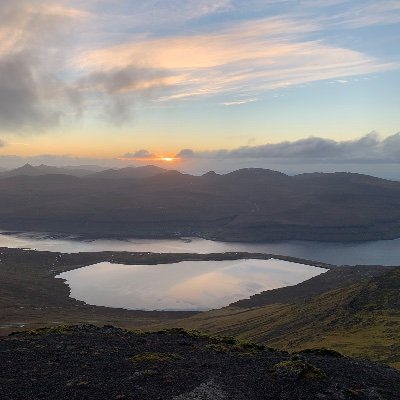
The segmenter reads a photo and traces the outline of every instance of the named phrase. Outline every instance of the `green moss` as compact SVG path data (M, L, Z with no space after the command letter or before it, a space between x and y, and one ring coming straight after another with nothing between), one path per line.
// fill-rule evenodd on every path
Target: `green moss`
M274 365L273 372L285 371L289 371L298 375L300 378L314 380L323 380L327 378L326 374L320 369L305 361L297 359L292 359L290 360L282 361Z
M237 346L243 349L255 351L262 351L266 350L266 346L262 345L256 343L239 340L238 341ZM268 350L270 350L269 348Z
M331 349L323 348L312 348L308 349L305 349L298 352L298 354L313 354L317 355L333 357L338 358L343 358L344 356L340 353L337 351Z
M147 352L143 353L142 353L129 357L130 361L135 362L160 362L176 360L180 359L182 358L178 354L172 353Z
M216 344L229 346L233 350L240 350L257 351L261 351L265 350L265 346L258 344L239 339L234 337L226 336L209 336L208 338L212 343Z
M196 330L189 330L182 328L171 328L173 329L160 330L154 333L163 334L179 334L184 336L189 337L200 339L205 339L213 343L218 345L222 345L231 346L232 349L242 349L256 351L260 351L265 350L265 346L258 344L238 339L234 337L228 336L222 336L208 335L200 332Z
M215 351L219 353L226 353L230 351L231 349L231 348L225 345L221 344L210 344L205 347L211 350Z
M159 373L155 370L147 369L145 369L142 374L145 376L151 376L156 375Z
M142 330L136 329L132 329L134 330L130 330L127 332L131 335L138 336L143 336L147 334L148 333Z
M49 334L64 334L70 331L70 327L67 325L60 325L58 326L46 328L39 328L28 332L29 335L35 336L48 333Z
M240 340L230 336L210 336L209 338L212 342L225 344L228 345L239 345L237 344L241 341Z
M179 334L187 337L200 338L209 338L209 335L200 332L196 330L190 330L182 328L172 328L170 329L166 329L157 331L154 333L161 334L170 334L168 335L175 334Z

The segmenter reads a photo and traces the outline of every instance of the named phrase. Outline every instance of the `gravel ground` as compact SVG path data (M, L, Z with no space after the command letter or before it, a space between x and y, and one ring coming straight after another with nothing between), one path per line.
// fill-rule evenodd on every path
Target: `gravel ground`
M89 325L80 325L14 334L0 340L0 396L1 400L66 399L136 399L214 400L291 399L301 400L314 399L380 399L393 400L400 399L400 374L391 368L370 362L343 357L334 352L318 351L290 354L223 338L212 338L190 332L175 330L153 333L134 333L109 326L101 328Z

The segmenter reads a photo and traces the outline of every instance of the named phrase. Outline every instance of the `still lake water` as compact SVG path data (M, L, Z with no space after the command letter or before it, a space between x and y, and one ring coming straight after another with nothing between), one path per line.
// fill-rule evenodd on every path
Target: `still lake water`
M186 241L177 239L167 240L150 240L138 239L116 240L106 240L102 239L90 241L75 240L66 238L50 238L44 234L34 233L25 233L16 235L8 235L0 234L0 247L25 248L69 253L84 252L115 251L173 253L180 253L184 252L193 253L256 252L291 256L334 264L341 265L370 264L385 265L400 265L400 239L365 242L355 242L347 243L298 241L257 243L217 242L196 238Z
M200 311L223 307L233 302L263 291L297 284L327 271L326 269L279 260L250 260L218 261L187 261L171 264L149 265L123 265L104 262L62 273L56 277L65 279L71 290L71 297L92 305L115 307L137 310L193 310Z

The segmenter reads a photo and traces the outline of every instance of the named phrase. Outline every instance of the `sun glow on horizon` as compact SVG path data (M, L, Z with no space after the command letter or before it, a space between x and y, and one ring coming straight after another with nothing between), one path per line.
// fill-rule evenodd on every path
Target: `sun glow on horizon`
M155 156L147 157L127 157L117 158L120 160L130 160L144 162L159 162L172 163L177 162L181 160L179 157L174 156L154 155Z
M166 162L173 162L177 160L177 158L175 157L170 157L160 156L162 157L158 158L158 160Z

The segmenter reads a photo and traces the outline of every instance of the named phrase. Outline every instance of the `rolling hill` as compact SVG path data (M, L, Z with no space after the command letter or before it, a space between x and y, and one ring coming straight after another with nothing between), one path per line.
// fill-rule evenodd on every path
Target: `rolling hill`
M359 266L360 273L364 269L364 279L347 267L333 269L327 273L309 280L298 285L265 292L247 300L243 300L221 309L204 312L169 325L199 330L208 333L222 335L230 335L270 346L292 351L323 347L332 349L353 357L363 357L385 363L400 369L400 267L376 270L365 266Z

